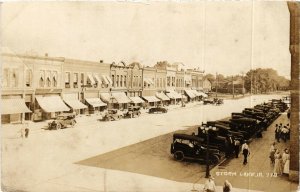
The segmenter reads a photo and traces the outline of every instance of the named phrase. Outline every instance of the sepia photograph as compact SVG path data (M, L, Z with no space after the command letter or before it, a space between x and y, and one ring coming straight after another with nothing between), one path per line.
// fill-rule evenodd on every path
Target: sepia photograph
M183 0L165 1L137 0L121 1L4 1L0 3L1 47L1 191L6 192L295 192L299 190L299 77L300 1L194 1Z

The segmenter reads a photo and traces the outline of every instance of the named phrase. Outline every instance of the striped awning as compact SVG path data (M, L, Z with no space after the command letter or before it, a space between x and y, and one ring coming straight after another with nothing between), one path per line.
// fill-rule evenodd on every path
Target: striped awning
M182 97L183 96L179 93L175 91L170 91L166 93L167 96L172 99L181 99Z
M148 102L160 102L160 101L157 97L153 96L142 96L142 98L146 100Z
M73 109L83 109L88 107L82 103L77 99L73 99L67 98L69 99L65 98L64 101L67 105Z
M114 99L117 103L128 103L132 102L127 95L123 92L113 92L112 95Z
M157 97L162 100L165 101L167 101L171 99L162 92L159 93L156 93L156 97Z
M139 97L130 97L130 99L131 99L133 103L144 103L145 101Z
M100 96L101 100L105 102L106 103L111 103L111 94L109 93L100 93Z
M92 85L96 84L95 83L95 81L92 75L93 74L87 74L87 76Z
M25 100L20 98L15 98L17 99L1 99L1 114L10 114L27 113L31 113L32 111L28 109L28 108L25 104Z
M196 96L193 92L192 90L185 90L185 94L186 93L188 97L192 99L196 97Z
M96 107L106 106L107 104L102 102L100 99L101 98L86 98L86 100L85 98L86 102L90 104L91 106Z
M70 108L66 106L66 105L63 101L60 96L56 95L52 96L44 96L46 97L40 96L36 96L36 99L41 108L46 112L50 113L51 112L56 112L69 111L70 109Z

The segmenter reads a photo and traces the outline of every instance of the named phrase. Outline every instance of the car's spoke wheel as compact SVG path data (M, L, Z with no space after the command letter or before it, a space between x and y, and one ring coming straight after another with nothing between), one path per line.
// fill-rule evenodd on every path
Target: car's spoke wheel
M182 161L184 159L184 155L182 151L176 151L174 154L174 158L179 161Z
M58 130L62 128L61 124L59 122L56 126L57 131Z
M211 156L210 157L209 163L210 165L214 165L218 164L220 159L219 158L217 155L213 155Z

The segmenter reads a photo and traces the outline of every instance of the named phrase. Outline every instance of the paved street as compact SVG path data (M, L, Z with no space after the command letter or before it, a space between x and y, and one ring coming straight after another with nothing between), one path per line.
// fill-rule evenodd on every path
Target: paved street
M103 122L97 121L98 116L82 117L78 118L78 123L74 128L70 128L57 131L52 131L44 130L45 122L41 123L35 123L30 125L31 131L29 138L24 140L17 138L20 127L8 125L3 126L2 131L2 164L3 186L12 189L21 189L25 191L141 191L161 191L162 186L167 189L166 191L190 191L192 184L173 181L152 176L157 176L154 168L152 174L145 175L141 172L129 172L120 170L113 170L109 167L99 168L78 164L78 162L124 147L134 144L168 133L179 130L184 130L192 126L199 125L202 121L215 120L229 116L231 112L240 112L243 108L252 106L272 98L278 98L282 96L264 95L244 98L236 100L226 100L224 105L218 106L214 106L198 104L192 104L184 108L176 108L165 114L143 114L140 118L128 119L111 122ZM152 164L149 160L145 162L140 160L137 167L147 166L151 167L156 166L157 169L164 165ZM139 156L139 153L130 153L129 155L135 155ZM170 149L168 145L168 149L160 149L165 152ZM131 165L130 169L134 170L135 166ZM174 174L178 171L173 170ZM196 173L199 169L196 171L190 173ZM265 147L269 148L269 144Z

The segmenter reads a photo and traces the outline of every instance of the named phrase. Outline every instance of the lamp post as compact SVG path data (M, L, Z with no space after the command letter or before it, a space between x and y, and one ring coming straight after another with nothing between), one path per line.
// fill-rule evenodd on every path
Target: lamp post
M204 177L208 178L210 174L209 163L209 149L210 151L209 144L209 130L216 130L216 127L208 126L210 127L203 127L202 125L201 129L206 135L206 176Z

